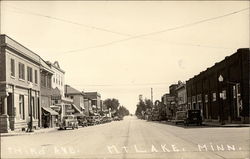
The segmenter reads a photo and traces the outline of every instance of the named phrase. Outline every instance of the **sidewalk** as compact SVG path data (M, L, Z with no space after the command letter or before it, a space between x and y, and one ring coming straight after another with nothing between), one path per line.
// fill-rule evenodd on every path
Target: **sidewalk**
M204 126L213 127L250 127L250 124L227 124L221 125L221 123L217 122L202 122L203 127ZM174 120L170 121L160 121L161 123L165 123L171 125L175 125L174 121L173 123Z
M215 122L203 122L203 125L207 126L220 127L250 127L250 124L233 124L229 123L231 124L226 124L222 125L221 123Z
M0 133L1 137L15 136L28 135L32 135L36 134L45 133L51 132L58 131L58 127L54 127L56 128L43 128L35 130L34 131L34 132L17 131L11 131L7 133L1 133L1 135Z

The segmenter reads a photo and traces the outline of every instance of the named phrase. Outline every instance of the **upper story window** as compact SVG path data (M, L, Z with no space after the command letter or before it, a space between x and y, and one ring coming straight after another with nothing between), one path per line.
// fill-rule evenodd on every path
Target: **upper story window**
M15 77L15 63L14 59L11 59L11 76Z
M37 85L38 81L38 77L37 70L35 70L35 82Z
M214 93L216 92L212 93L212 101L216 101L216 93Z
M33 78L32 73L32 68L28 66L27 67L27 79L29 82L33 82L33 79L32 76Z
M24 80L25 78L25 68L24 64L20 63L19 64L19 78Z

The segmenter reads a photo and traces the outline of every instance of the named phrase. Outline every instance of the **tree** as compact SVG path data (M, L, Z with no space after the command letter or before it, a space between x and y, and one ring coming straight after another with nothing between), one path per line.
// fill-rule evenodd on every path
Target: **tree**
M139 104L138 102L137 107L135 114L135 115L139 116L142 115L142 111L144 111L144 112L148 109L152 109L152 101L150 99L146 99L143 101L144 100L139 100Z
M108 109L111 108L111 111L117 111L118 108L120 104L118 99L112 98L113 99L107 98L109 99L104 100L103 104L104 102L104 106L105 104Z
M116 115L119 116L123 117L129 115L130 114L128 109L126 107L122 106L120 106L118 110Z

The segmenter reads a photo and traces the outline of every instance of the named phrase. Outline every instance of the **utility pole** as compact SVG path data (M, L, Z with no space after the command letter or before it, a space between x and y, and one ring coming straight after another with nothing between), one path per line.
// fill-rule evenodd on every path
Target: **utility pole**
M151 96L152 106L153 104L153 88L151 88Z

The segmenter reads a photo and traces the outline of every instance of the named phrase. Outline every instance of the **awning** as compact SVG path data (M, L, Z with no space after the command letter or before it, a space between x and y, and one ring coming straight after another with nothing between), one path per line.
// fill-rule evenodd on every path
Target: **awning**
M59 115L57 112L52 109L48 107L42 107L43 109L52 115Z
M75 109L76 110L81 114L82 114L82 111L76 106L77 105L71 104Z

